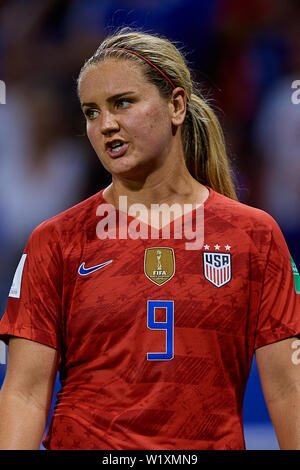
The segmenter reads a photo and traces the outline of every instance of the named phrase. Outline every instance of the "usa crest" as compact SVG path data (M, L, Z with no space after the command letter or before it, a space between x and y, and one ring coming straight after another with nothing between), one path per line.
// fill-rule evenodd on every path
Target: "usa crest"
M204 275L207 280L217 287L221 287L230 282L231 278L231 253L226 253L204 252L203 255Z
M168 281L174 276L175 272L175 259L174 252L172 248L162 247L157 247L153 248L149 248L145 250L144 265L144 271L147 278L151 281L157 285L161 286Z

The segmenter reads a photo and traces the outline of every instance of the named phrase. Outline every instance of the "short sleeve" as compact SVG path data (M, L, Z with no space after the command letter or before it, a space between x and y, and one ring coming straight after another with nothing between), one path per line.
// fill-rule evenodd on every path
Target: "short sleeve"
M270 217L272 224L271 239L265 267L260 306L258 314L254 347L256 349L262 346L294 336L300 333L300 295L296 293L296 289L290 253L280 229L275 221Z
M61 338L61 320L62 274L62 258L59 239L54 226L48 222L43 223L33 231L26 246L15 274L9 295L6 310L0 322L0 340L7 343L10 335L20 337L38 342L60 350Z

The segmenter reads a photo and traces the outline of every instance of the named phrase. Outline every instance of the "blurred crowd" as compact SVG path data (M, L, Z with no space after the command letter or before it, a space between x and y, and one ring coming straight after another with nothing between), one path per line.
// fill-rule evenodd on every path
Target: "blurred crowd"
M79 71L85 60L91 56L103 38L117 27L128 26L159 33L181 44L197 80L201 85L220 118L237 183L238 194L241 201L265 210L274 216L283 231L294 259L300 264L300 106L292 103L292 82L300 79L300 3L296 0L122 0L18 0L0 1L0 79L6 83L6 103L0 105L0 316L3 311L14 271L29 235L39 223L93 194L110 182L109 176L101 166L86 137L84 118L81 112L76 92L76 82Z

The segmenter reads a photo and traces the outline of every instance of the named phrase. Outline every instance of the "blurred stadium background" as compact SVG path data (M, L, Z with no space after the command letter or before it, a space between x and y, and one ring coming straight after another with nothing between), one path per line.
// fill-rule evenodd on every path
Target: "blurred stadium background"
M267 210L279 223L296 264L300 265L300 107L291 101L293 80L300 80L300 3L296 0L174 0L36 0L0 1L0 79L6 83L6 103L0 105L0 317L4 312L9 288L23 248L31 231L41 222L93 194L109 183L109 177L101 167L85 135L85 126L76 95L76 80L81 65L92 53L106 34L120 26L130 26L161 34L181 44L196 78L209 98L221 121L237 181L240 201ZM262 395L256 365L254 361L246 393L244 409L245 436L248 449L277 449L278 445ZM0 386L5 373L5 366L0 364Z

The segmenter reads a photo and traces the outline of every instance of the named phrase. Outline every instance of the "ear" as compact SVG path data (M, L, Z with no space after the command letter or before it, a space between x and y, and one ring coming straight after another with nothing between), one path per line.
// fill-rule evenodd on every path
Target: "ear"
M169 103L169 107L171 120L173 125L178 126L182 125L184 121L186 113L186 109L187 97L186 93L184 89L180 87L178 87L173 90L171 99L170 99Z

